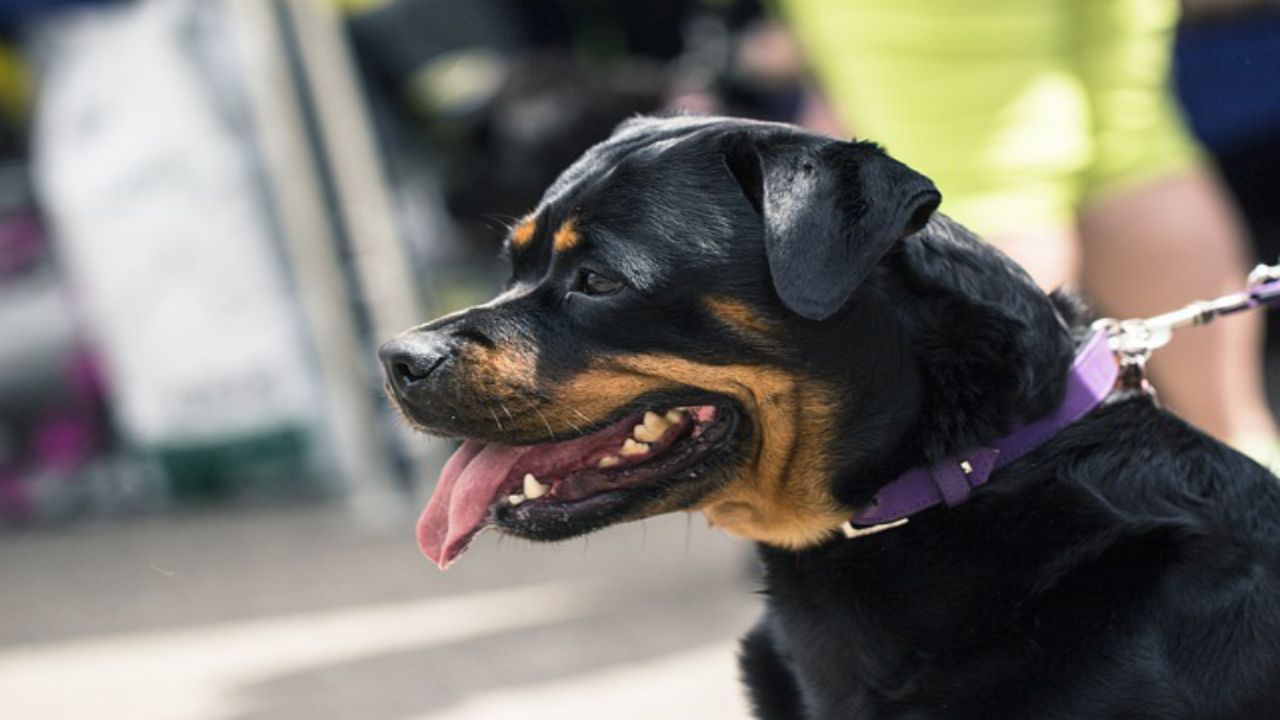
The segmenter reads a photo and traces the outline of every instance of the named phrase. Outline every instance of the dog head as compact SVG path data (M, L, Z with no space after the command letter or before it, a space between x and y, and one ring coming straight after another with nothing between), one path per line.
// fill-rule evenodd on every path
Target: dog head
M411 329L382 346L387 393L409 422L423 431L467 439L447 464L418 528L425 554L445 567L485 525L531 539L555 541L619 522L677 510L701 510L713 524L751 539L794 549L821 542L875 489L875 475L930 450L910 437L930 408L933 381L920 371L928 328L910 310L938 300L925 281L932 275L939 285L971 282L972 269L943 267L895 248L927 224L941 198L931 182L869 143L842 142L783 125L726 119L677 118L630 120L565 171L507 240L512 270L506 291L489 302ZM971 313L938 331L975 333L978 341L1000 333L973 325ZM995 364L1015 363L1007 338L995 338L982 353L1005 353ZM964 358L931 370L971 379ZM1005 420L992 416L977 432L1000 430ZM891 253L919 272L892 271ZM951 430L948 441L963 442L969 430ZM1007 275L1020 274L1001 259Z

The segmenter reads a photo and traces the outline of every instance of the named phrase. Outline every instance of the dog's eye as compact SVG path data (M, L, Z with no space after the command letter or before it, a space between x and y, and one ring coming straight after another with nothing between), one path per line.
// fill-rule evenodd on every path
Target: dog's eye
M610 295L621 289L622 284L618 281L596 272L589 270L583 270L579 275L576 290L589 296L601 296Z

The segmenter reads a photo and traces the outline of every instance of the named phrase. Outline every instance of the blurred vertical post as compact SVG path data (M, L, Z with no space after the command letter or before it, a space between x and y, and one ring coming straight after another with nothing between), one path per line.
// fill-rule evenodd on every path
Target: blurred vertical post
M338 17L329 3L310 0L227 0L227 4L243 49L245 80L273 202L328 397L336 458L342 474L351 484L353 502L360 515L370 519L398 509L396 448L390 440L389 419L371 388L377 386L372 355L376 342L412 325L417 316L414 287L396 225L376 147ZM350 290L361 294L369 333L362 333L360 314ZM354 265L354 282L344 274L344 241Z
M294 19L307 83L314 102L325 151L334 180L357 277L370 320L370 329L375 339L387 339L416 323L419 317L410 265L396 226L393 207L368 114L351 59L351 51L338 14L331 3L312 0L285 0Z

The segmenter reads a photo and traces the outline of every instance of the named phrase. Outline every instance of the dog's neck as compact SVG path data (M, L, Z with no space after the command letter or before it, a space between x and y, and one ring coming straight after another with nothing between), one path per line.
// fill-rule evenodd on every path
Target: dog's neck
M849 459L834 483L838 500L855 507L867 501L875 491L911 467L931 465L1002 436L1020 422L1047 414L1060 403L1076 347L1069 324L1078 324L1078 311L1067 298L1052 299L1039 290L1020 268L944 216L937 216L923 231L905 240L885 259L882 270L868 292L877 294L886 317L874 324L877 346L891 349L896 366L877 369L893 378L863 377L860 382L865 392L849 421L860 447L843 454Z
M1020 422L1011 432L982 446L966 448L937 464L912 468L879 489L870 504L857 510L842 528L848 537L853 538L893 528L905 523L914 515L941 505L955 507L967 501L975 489L984 486L995 472L1017 461L1099 406L1115 387L1119 369L1105 333L1095 332L1079 351L1067 376L1065 392L1061 404L1050 413Z
M860 394L850 405L847 445L834 454L844 460L832 486L841 504L856 508L909 468L931 464L1005 435L1019 422L1042 416L1060 405L1078 341L1085 335L1080 311L1068 297L1046 297L1019 268L946 218L937 217L924 231L900 243L866 286L862 315L851 319L849 328L863 328L857 341L874 349L854 352L859 362L847 378ZM788 617L808 617L812 624L846 629L814 641L825 646L791 648L810 672L833 672L832 684L855 676L882 695L910 694L914 676L923 672L933 652L1000 630L1002 588L1029 582L998 567L1007 539L991 532L994 518L1025 512L1020 486L1000 489L1001 501L940 516L939 520L851 540L839 537L799 553L761 545L772 601L804 608ZM1053 523L1054 502L1034 509L1025 521ZM1035 552L1054 553L1059 549L1039 546ZM1068 532L1053 542L1071 543Z

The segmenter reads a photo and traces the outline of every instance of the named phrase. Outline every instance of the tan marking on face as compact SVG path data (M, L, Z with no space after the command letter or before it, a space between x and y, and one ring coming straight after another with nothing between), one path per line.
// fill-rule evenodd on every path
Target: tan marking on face
M505 346L492 348L470 345L463 355L463 366L467 368L472 378L480 382L492 383L516 387L533 387L537 354L524 348Z
M460 416L485 425L490 425L498 432L515 439L531 441L545 441L549 435L569 432L584 423L579 419L565 418L566 412L552 412L555 403L536 391L538 353L530 347L503 344L493 348L470 344L459 359L458 383L464 390L456 409Z
M775 330L775 325L773 321L760 313L741 300L720 296L712 296L705 299L705 303L711 314L724 324L738 331L743 334L755 336L768 336L773 334Z
M568 218L559 228L555 233L553 239L553 247L556 253L563 253L576 246L580 243L581 237L577 230L575 218Z
M696 509L702 511L713 525L747 538L793 549L815 544L830 536L849 515L830 495L827 445L835 428L835 407L826 391L816 383L775 368L747 365L708 365L673 356L643 355L608 359L569 380L553 394L591 417L603 417L644 393L665 388L692 386L736 398L746 410L746 417L753 425L752 446L746 449L748 457L729 482L698 502Z
M511 234L511 243L513 247L519 249L527 246L531 242L536 230L536 222L534 216L530 215L523 219L520 223L516 225Z

